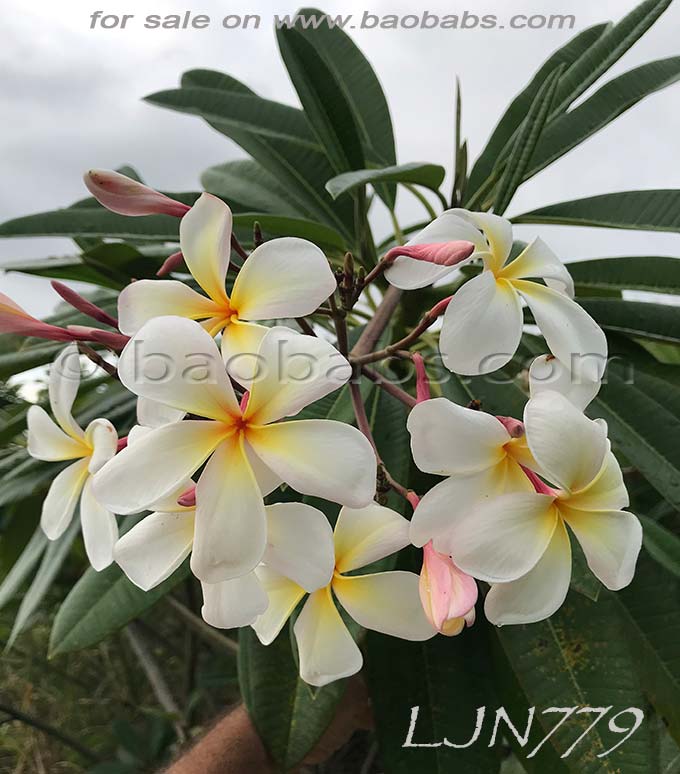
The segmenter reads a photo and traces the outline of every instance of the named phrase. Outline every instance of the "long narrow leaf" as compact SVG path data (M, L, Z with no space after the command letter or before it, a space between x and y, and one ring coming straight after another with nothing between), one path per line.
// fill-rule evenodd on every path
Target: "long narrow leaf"
M420 185L434 191L438 190L445 176L445 169L437 164L415 163L386 167L379 169L365 169L347 172L330 179L326 184L326 188L334 199L361 186L369 184L377 184L381 182L389 182L410 183Z

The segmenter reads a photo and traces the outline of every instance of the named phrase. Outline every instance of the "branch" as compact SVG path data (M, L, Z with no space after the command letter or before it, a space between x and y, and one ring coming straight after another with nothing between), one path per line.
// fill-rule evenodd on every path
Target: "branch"
M400 388L395 385L376 371L366 366L361 366L361 373L386 392L405 404L407 407L412 408L416 405L417 400Z
M402 291L394 286L390 286L385 293L382 300L373 317L366 326L351 353L350 353L355 362L361 362L356 359L370 352L377 343L388 324L399 302Z
M168 595L165 599L167 603L171 605L177 614L201 637L206 641L216 645L223 649L230 650L233 654L238 654L239 648L238 644L226 636L221 634L215 629L207 624L184 605L176 599Z

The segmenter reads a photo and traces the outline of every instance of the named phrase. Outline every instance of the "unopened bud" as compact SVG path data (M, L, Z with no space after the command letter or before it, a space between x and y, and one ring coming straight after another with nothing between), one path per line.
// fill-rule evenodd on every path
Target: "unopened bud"
M161 266L155 274L160 277L164 276L176 270L184 262L184 257L181 250L170 255Z
M131 178L111 170L102 170L94 169L88 171L84 176L84 181L86 186L95 199L106 208L116 213L131 216L140 216L154 214L164 214L181 217L189 210L189 206L173 199Z
M102 323L118 329L118 321L105 311L88 300L64 284L54 279L51 283L54 290L68 303L76 309L86 315Z
M416 374L416 399L417 403L429 400L431 396L429 380L422 355L415 353L412 356Z
M195 507L196 503L196 486L192 486L185 491L185 492L181 494L177 501L180 506L187 507Z
M465 240L458 240L448 242L397 246L390 249L385 256L384 260L390 262L401 256L405 256L416 260L428 262L442 266L452 267L468 259L475 252L475 245Z
M16 334L58 341L72 341L78 338L66 329L43 322L29 314L5 294L0 293L0 333Z
M497 416L498 421L505 427L509 435L513 438L520 438L524 436L525 430L523 422L514 418L505 416Z

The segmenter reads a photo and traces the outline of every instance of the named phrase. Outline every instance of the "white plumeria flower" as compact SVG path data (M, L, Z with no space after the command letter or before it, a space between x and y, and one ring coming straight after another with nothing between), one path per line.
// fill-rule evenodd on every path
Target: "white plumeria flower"
M276 239L266 242L255 249L244 263L234 283L231 295L227 295L225 284L231 249L232 214L230 208L217 197L204 193L180 221L180 243L182 254L191 274L206 295L197 292L183 283L175 280L142 280L132 283L121 292L118 302L119 330L128 335L135 335L150 318L167 315L176 315L200 321L213 337L222 331L222 352L226 363L236 359L235 370L248 376L248 364L239 356L257 353L260 343L268 328L251 321L305 316L313 312L336 289L336 281L325 256L319 248L307 240L290 237Z
M96 477L95 490L102 501L118 513L140 512L172 493L208 460L196 486L196 523L191 564L195 576L208 583L217 583L248 573L260 562L266 547L266 521L263 498L283 481L301 493L359 507L371 501L376 488L376 459L370 443L356 428L332 420L305 420L277 422L342 386L352 374L348 362L327 342L282 328L270 329L261 342L258 357L265 371L253 384L245 407L240 407L214 341L198 323L178 317L159 317L148 322L121 353L118 372L122 383L134 393L205 419L189 419L152 429L108 463Z
M75 422L71 412L80 382L80 366L77 345L71 344L63 349L52 365L48 386L50 407L57 423L53 421L44 409L36 405L30 407L27 415L28 433L28 452L34 458L45 461L78 460L60 472L52 482L42 507L41 527L50 540L59 539L71 522L76 507L80 501L80 517L85 548L91 564L96 571L102 570L112 562L112 550L119 533L114 514L102 506L92 491L92 476L117 453L117 432L109 420L100 418L91 421L85 431Z
M138 425L143 427L154 428L180 421L185 416L185 412L144 397L139 397L137 401L137 407L136 412Z
M417 467L424 472L449 477L436 485L421 498L411 521L410 536L414 545L421 547L433 540L435 549L446 554L450 553L451 527L460 516L470 511L480 500L491 499L504 492L520 490L532 491L532 487L521 467L533 468L535 464L519 422L515 422L516 431L513 435L498 418L484 412L462 407L444 398L436 398L416 404L408 418L407 427L411 435L412 454Z
M178 489L174 495L156 504L157 511L144 518L117 542L114 552L115 560L133 583L144 590L153 588L171 576L190 554L193 546L195 526L195 507L178 506L177 499L182 492ZM268 567L287 573L305 590L311 592L328 583L326 567L333 563L332 530L324 514L311 506L299 503L281 503L265 507L267 526L267 544L263 559ZM201 582L204 601L202 612L204 620L213 626L229 629L251 624L268 608L268 597L254 571L240 577L214 584Z
M598 394L601 384L601 380L593 381L572 373L569 368L551 354L545 354L534 359L529 370L529 381L530 395L534 397L545 391L552 391L560 393L578 408L583 411Z
M315 545L319 561L323 560L324 583L308 597L294 625L294 632L299 652L300 674L303 680L311 685L320 686L357 673L363 665L362 654L338 611L334 597L351 617L362 627L407 640L424 641L437 634L425 616L419 596L419 577L412 572L396 571L357 575L347 574L393 554L409 544L408 521L394 511L374 503L360 509L342 508L332 537ZM293 572L294 567L285 568L266 565L258 568L256 572L269 597L269 607L253 625L259 640L266 645L272 642L307 591Z
M547 391L531 399L526 406L524 419L528 443L543 477L559 488L553 489L533 474L534 491L507 494L490 499L466 513L459 513L452 529L451 551L456 564L474 577L494 584L486 599L485 610L488 619L498 625L536 622L550 616L562 605L569 588L571 573L571 548L566 526L570 528L583 549L589 568L608 589L618 590L629 584L633 576L642 538L642 528L636 516L623 510L630 503L619 465L610 449L605 422L587 419L565 396Z

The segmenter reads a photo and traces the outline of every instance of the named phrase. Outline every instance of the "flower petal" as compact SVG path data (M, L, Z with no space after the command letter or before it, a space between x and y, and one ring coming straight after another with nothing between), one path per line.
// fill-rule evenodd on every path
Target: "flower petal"
M594 479L587 487L572 494L568 500L568 507L584 511L620 510L628 506L630 502L620 466L613 453L609 450L605 456L600 470Z
M464 240L475 244L476 250L469 260L479 257L480 251L485 253L488 249L484 239L475 227L453 211L449 210L442 213L414 238L408 241L407 245L439 243ZM423 288L452 272L452 267L428 263L404 256L399 256L385 272L385 278L394 286L407 290Z
M179 421L184 417L186 412L180 409L176 409L148 398L139 397L137 401L137 420L140 425L145 427L154 428Z
M251 383L263 366L259 355L262 339L272 329L266 326L248 322L232 321L222 330L221 349L222 357L228 373L240 384L250 390Z
M604 333L592 317L572 299L553 289L534 282L523 280L513 280L512 285L524 298L533 313L535 320L551 351L562 363L581 379L592 382L600 381L606 365L607 355L607 342Z
M482 231L488 243L491 255L485 259L485 267L497 273L505 263L510 254L513 244L512 225L508 220L499 216L484 212L473 212L457 208L451 211L460 217L467 220Z
M351 367L345 358L328 342L320 338L303 335L284 327L272 328L263 338L258 354L258 362L261 368L250 389L250 395L244 416L256 424L267 424L287 416L293 416L308 405L343 386L351 376Z
M363 567L388 556L404 548L409 542L409 522L394 510L373 502L364 508L356 509L345 507L341 509L334 529L335 562L338 572L346 572Z
M212 300L202 295L183 283L175 280L139 280L132 283L122 290L118 298L118 309L119 327L122 333L131 336L135 334L151 319L162 316L179 316L194 320L199 320L209 318L220 313L220 307Z
M115 513L124 514L140 512L176 491L205 461L225 437L225 427L218 422L191 420L164 426L146 432L120 452L95 475L94 492L98 500Z
M196 521L191 567L196 577L205 582L214 584L244 575L254 569L263 557L266 545L266 520L263 499L252 470L246 458L242 443L237 436L232 436L220 444L204 469L196 486Z
M282 484L282 479L264 464L255 452L247 440L244 440L244 451L247 459L252 469L262 496L265 497L270 494Z
M175 513L155 512L145 517L118 540L114 548L114 559L132 583L145 591L155 587L168 578L183 562L189 554L193 543L194 523L194 512Z
M501 276L507 279L544 279L547 286L572 298L574 297L574 283L565 265L539 236L530 243L516 259L508 264L501 272Z
M112 564L114 547L118 538L118 527L115 515L102 506L95 498L92 492L92 479L90 476L86 481L82 491L80 506L80 513L82 533L86 552L91 565L95 571L100 571Z
M261 320L303 316L311 313L335 291L337 283L326 257L318 247L307 240L294 237L284 237L265 242L256 248L244 263L234 283L230 302L241 320Z
M596 576L608 589L616 591L628 585L632 580L642 541L642 527L636 516L628 512L619 510L597 511L582 511L561 506L560 511L577 538L584 552L589 567Z
M496 464L505 457L504 445L511 440L504 426L493 416L484 412L462 407L444 398L436 398L418 403L410 412L407 422L407 427L411 435L411 446L415 464L424 472L441 475L468 473L483 470Z
M245 575L215 584L201 582L203 594L202 618L209 624L217 628L230 629L250 625L267 609L268 603L267 595L254 572L250 572Z
M90 450L83 441L74 439L57 426L42 407L33 404L28 410L27 414L28 436L27 446L29 454L36 459L47 461L59 461L80 458L84 456L89 456Z
M56 476L51 485L43 503L40 524L48 539L55 540L59 538L70 524L84 485L88 477L88 459L86 458L67 466Z
M179 317L158 317L147 322L126 346L119 359L118 372L122 384L135 394L196 415L228 422L241 414L220 354L213 339L198 323Z
M109 420L101 418L91 421L86 430L86 439L92 450L89 465L89 473L94 474L100 470L106 462L115 456L117 449L118 437L115 429Z
M525 408L524 419L528 444L538 465L550 481L566 491L575 492L588 486L600 471L608 450L606 427L589 419L561 394L547 391L529 399Z
M532 363L529 370L529 379L530 393L532 397L547 390L558 392L563 395L579 409L583 411L596 396L600 388L601 382L587 380L580 376L572 374L568 367L551 354L538 356Z
M534 493L513 493L494 497L464 514L453 524L449 532L451 556L458 567L468 574L491 583L512 581L524 575L536 565L549 543L557 522L557 513L552 496Z
M546 551L535 566L526 575L509 583L493 584L485 600L485 615L490 622L498 626L510 624L530 624L546 619L560 608L568 593L571 576L571 548L569 538L563 523L559 520Z
M301 503L279 503L265 507L267 522L267 547L262 561L277 572L289 578L308 592L312 592L328 584L332 577L335 564L335 556L332 529L325 515L314 507Z
M80 439L84 438L84 433L72 416L71 412L78 390L80 382L80 358L76 343L71 343L63 349L55 360L50 370L48 389L50 403L54 417L61 428L69 435L75 439Z
M230 209L222 200L208 193L203 193L190 210L184 216L180 222L180 246L186 264L192 275L210 298L219 303L228 303L224 284L229 262L231 248L232 214Z
M320 687L339 679L350 676L360 671L363 664L362 654L344 623L331 597L330 586L315 592L309 597L294 625L294 632L299 650L300 675L306 683Z
M354 620L365 628L392 636L413 641L424 641L435 635L436 631L427 619L421 603L419 591L419 576L411 572L395 571L347 577L335 576L333 583L333 590L341 604Z
M484 374L496 370L506 364L517 350L522 332L522 311L519 297L510 284L504 280L496 280L491 271L484 271L466 283L454 294L445 312L440 337L440 350L444 365L455 373L470 375Z
M341 422L329 420L302 420L279 423L258 428L249 428L247 438L258 457L285 482L301 493L316 496L356 508L362 507L371 502L375 493L376 481L376 459L371 445L357 429Z
M266 610L252 625L255 632L262 644L269 645L274 641L299 602L305 594L304 590L294 582L265 565L260 565L255 571L269 599L269 605Z

